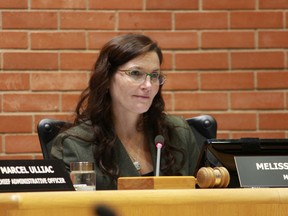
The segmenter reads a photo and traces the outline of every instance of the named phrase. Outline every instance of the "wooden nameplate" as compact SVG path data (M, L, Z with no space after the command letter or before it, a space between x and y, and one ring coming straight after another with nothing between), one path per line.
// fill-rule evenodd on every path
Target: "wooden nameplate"
M196 181L195 177L191 176L161 176L157 177L153 176L155 177L119 177L118 180L118 190L147 189L194 189L195 187Z

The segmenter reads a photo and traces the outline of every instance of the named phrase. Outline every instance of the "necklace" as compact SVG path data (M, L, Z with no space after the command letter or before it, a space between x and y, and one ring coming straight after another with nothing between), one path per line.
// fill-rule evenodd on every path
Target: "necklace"
M129 156L132 161L134 166L139 173L140 173L141 169L141 165L139 161L137 159L138 155L139 157L140 147L138 147L137 150L138 151L134 153L136 153L136 158L131 155L131 151L130 150L130 154L127 148L127 152Z
M141 167L140 162L136 160L136 159L129 155L132 160L135 167L138 172L142 171L141 170Z
M136 148L135 150L135 146L134 144L134 149L130 146L132 145L128 145L126 144L130 142L125 142L125 141L122 143L126 143L124 145L126 149L127 153L131 160L134 166L139 173L141 172L141 165L139 160L136 159L138 158L141 148L140 149L141 144L139 137L137 140L136 138Z

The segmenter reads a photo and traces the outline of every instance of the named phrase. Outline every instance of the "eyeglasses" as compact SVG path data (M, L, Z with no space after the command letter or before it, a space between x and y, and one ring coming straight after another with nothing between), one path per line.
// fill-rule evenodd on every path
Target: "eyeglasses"
M150 80L152 84L164 85L163 84L165 83L166 77L165 75L155 72L149 73L147 73L143 71L135 69L130 69L132 70L120 70L118 71L123 72L127 75L134 81L138 83L141 83L145 81L147 76L150 76Z

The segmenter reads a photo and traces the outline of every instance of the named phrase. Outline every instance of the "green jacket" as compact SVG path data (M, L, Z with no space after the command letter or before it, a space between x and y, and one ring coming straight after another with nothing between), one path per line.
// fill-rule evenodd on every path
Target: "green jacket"
M97 145L86 142L78 138L71 136L66 136L70 134L85 138L87 140L91 140L94 135L92 127L90 124L81 124L61 133L53 140L53 144L51 152L52 157L63 160L66 166L67 170L69 170L69 163L75 161L85 161L94 162L93 154ZM174 116L167 116L167 120L176 127L174 131L175 135L175 139L171 142L179 147L183 148L187 154L185 163L183 167L180 171L180 174L184 176L193 175L198 160L199 152L193 133L186 121L182 118ZM120 140L117 140L115 144L117 153L115 160L119 167L120 177L131 176L138 176L140 175L134 166L128 154ZM106 175L102 173L99 167L95 166L96 176L96 190L118 189L116 183L113 181ZM150 150L154 166L154 171L156 171L156 164L157 150L154 143L154 137L150 136L149 139ZM61 144L61 140L63 140L63 147Z

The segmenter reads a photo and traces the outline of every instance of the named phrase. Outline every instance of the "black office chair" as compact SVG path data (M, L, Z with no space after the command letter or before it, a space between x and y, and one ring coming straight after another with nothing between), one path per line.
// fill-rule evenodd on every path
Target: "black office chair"
M68 127L72 125L72 123L64 121L52 119L43 119L38 123L37 128L38 136L40 143L41 148L44 160L45 159L51 159L50 154L52 146L52 145L53 144L49 143L63 128Z
M190 118L186 119L189 125L195 136L200 152L200 154L196 170L195 171L195 175L199 168L206 166L212 167L221 166L223 166L222 165L216 157L207 149L206 140L216 138L217 134L217 122L215 118L209 115L199 115L201 116L197 116Z

